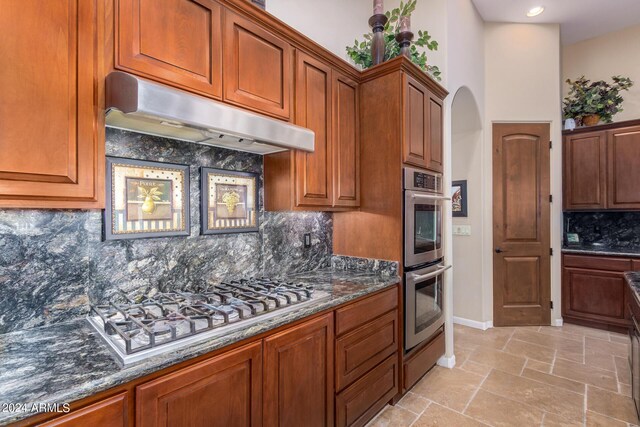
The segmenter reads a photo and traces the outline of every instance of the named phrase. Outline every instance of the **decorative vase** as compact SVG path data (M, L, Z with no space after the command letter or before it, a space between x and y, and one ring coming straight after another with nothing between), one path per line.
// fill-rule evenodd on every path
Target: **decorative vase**
M600 121L600 116L597 114L591 114L583 117L582 121L585 126L592 126L597 125Z

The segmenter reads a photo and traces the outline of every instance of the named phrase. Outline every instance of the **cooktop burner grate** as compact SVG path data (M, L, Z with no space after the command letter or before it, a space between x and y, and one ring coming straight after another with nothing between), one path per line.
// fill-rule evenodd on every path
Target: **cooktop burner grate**
M301 307L328 297L327 292L315 291L311 286L263 278L252 278L226 282L210 286L200 292L166 292L134 299L122 292L105 304L92 305L88 319L118 358L124 365L161 353L177 349L192 343L219 336Z

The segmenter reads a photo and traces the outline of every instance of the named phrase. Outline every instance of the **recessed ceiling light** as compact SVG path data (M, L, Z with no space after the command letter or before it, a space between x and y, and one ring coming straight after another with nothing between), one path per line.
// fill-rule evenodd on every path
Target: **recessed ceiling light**
M545 10L543 6L537 6L532 8L525 14L529 17L534 17L539 15L545 11L543 10Z

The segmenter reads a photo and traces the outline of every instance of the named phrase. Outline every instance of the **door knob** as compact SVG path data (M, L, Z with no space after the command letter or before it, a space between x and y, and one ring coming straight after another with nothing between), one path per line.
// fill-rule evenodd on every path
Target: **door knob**
M505 251L498 247L498 248L495 249L496 254L497 253L501 253L505 252Z

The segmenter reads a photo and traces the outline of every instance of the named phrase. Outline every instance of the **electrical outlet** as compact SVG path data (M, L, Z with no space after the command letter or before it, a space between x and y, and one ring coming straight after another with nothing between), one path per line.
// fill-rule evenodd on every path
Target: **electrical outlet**
M453 225L452 229L453 233L453 235L466 236L470 236L471 234L471 229L470 225Z
M303 237L304 244L304 248L310 248L311 246L311 234L309 233L305 233Z

